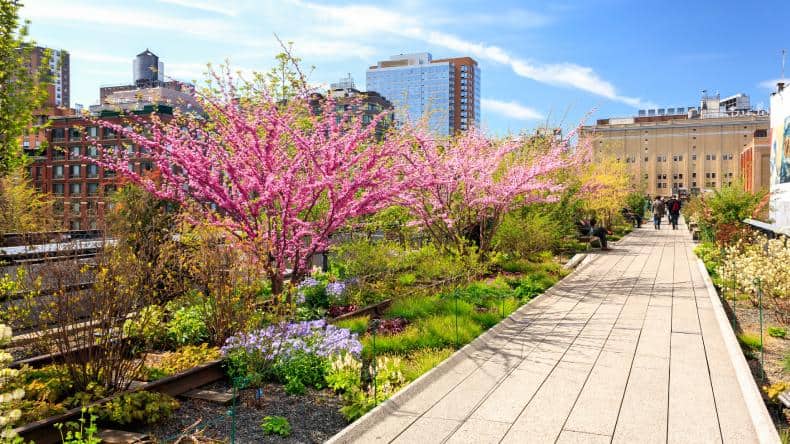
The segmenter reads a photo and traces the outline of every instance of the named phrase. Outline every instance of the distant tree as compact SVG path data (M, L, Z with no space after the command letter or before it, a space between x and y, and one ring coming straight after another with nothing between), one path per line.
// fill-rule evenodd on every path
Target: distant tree
M565 184L557 180L561 171L582 161L582 150L574 154L569 139L561 140L552 139L543 144L525 144L515 137L498 140L488 138L480 131L470 130L448 140L439 140L429 137L423 139L421 151L415 160L415 167L421 171L424 182L407 196L406 204L420 221L433 240L450 252L464 253L470 244L475 243L484 254L490 250L493 237L507 212L520 206L557 199Z
M29 66L35 43L28 39L28 22L20 23L18 13L22 5L18 0L0 0L0 175L8 174L14 168L24 164L24 156L19 139L26 131L35 130L34 112L46 101L47 91L44 84L49 74L47 61L43 59L40 72L31 72Z
M50 230L54 225L52 217L52 201L46 196L38 192L27 177L23 168L17 167L4 176L0 176L0 234L11 232L20 233L40 231Z
M610 226L614 215L619 213L621 209L627 206L627 198L635 189L628 171L628 166L611 155L600 155L581 172L582 183L586 188L584 199L584 206L587 211L597 214L604 226Z

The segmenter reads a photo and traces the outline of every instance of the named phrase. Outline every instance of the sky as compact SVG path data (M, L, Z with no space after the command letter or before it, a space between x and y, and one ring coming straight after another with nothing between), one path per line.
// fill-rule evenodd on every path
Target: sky
M330 83L350 73L360 89L364 89L366 68L393 55L428 51L436 58L472 56L481 68L482 125L489 132L502 135L545 126L571 128L583 120L635 115L638 109L698 105L701 90L725 96L741 92L751 95L752 105L767 108L772 87L782 74L782 48L790 49L790 2L777 0L750 2L732 0L647 2L630 0L478 1L366 1L336 2L318 0L23 0L22 16L31 20L31 37L41 45L71 52L71 103L97 104L100 85L131 83L133 56L148 48L164 61L166 77L189 81L203 79L207 63L228 62L243 73L269 70L280 48L276 37L293 42L294 52L310 68L310 82Z

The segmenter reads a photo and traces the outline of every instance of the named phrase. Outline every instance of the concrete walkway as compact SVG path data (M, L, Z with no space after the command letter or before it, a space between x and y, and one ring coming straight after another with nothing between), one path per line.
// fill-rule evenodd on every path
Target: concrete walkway
M526 306L477 341L466 347L438 368L333 438L333 442L456 443L749 443L760 442L739 382L701 272L691 249L692 241L684 226L675 232L668 226L657 232L650 225L623 238L611 252L593 254L571 275L546 294Z

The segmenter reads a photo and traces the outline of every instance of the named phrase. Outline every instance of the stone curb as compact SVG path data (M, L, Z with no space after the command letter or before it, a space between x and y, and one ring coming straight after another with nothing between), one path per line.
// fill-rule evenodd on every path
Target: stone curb
M374 426L384 417L399 411L400 406L409 401L423 389L448 372L459 362L465 359L474 359L470 356L476 351L484 347L489 339L494 339L504 330L515 323L514 317L527 311L531 305L537 303L553 294L560 283L593 261L596 255L585 255L581 260L577 260L578 266L567 276L558 282L546 291L525 304L506 318L457 351L434 368L421 376L403 388L394 395L357 420L350 424L327 441L324 444L339 444L352 443L368 430Z
M779 436L763 400L762 396L728 319L717 291L713 285L712 281L702 260L697 257L697 264L703 277L714 312L720 328L725 345L733 367L743 396L760 443L765 444L780 444Z

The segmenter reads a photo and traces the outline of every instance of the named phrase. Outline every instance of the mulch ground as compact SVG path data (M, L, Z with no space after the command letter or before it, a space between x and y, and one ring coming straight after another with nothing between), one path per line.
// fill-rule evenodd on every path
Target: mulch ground
M281 385L268 384L260 392L256 389L242 389L235 410L235 422L230 415L232 407L199 400L181 400L181 407L169 420L143 431L159 442L172 442L187 429L196 424L203 429L204 436L229 442L233 431L236 443L322 443L345 427L348 423L340 413L341 400L330 391L309 390L303 396L292 396L285 393ZM286 438L265 435L260 427L265 416L281 416L287 418L292 428L292 434ZM203 388L218 391L231 391L231 385L224 381Z

